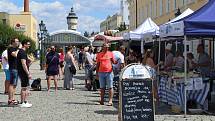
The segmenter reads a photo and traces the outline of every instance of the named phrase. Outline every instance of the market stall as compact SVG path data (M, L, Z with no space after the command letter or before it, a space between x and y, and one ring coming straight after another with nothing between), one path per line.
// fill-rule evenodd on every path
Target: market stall
M129 45L135 45L135 44L132 43L137 43L136 45L141 45L140 50L142 55L144 52L144 46L146 43L155 42L153 41L157 39L154 39L154 37L156 38L159 34L159 27L150 19L152 18L147 18L138 28L133 31L128 32L123 35L124 40L129 40Z
M123 39L123 37L115 37L109 36L98 34L99 35L95 35L94 40L92 43L93 46L102 46L103 43L107 43L119 41Z
M202 109L207 109L207 97L210 87L210 79L211 81L210 75L203 74L203 76L200 72L200 75L192 77L189 73L190 73L188 69L187 68L187 61L184 61L184 72L182 78L182 83L177 84L177 79L173 79L175 78L179 78L180 76L174 76L174 71L173 74L166 77L165 81L161 81L163 80L165 76L161 77L159 86L160 88L160 97L164 97L164 101L166 100L170 100L171 99L167 97L171 97L171 92L175 94L173 96L177 98L173 99L177 104L181 106L184 105L184 109L185 115L186 117L187 105L187 100L191 100L190 99L194 100L204 108ZM172 23L171 22L172 31L171 35L166 34L168 35L165 37L171 36L176 37L180 37L184 36L184 60L187 60L187 41L192 39L190 38L196 38L200 37L205 38L205 37L210 38L214 38L215 34L215 15L211 14L215 9L215 1L210 0L207 4L192 14L184 18L179 20ZM173 89L172 84L173 84L177 85ZM168 93L168 88L172 89ZM166 99L164 95L162 94L166 94ZM173 82L171 83L166 83L168 82ZM161 91L164 89L166 91ZM172 80L170 81L167 80Z

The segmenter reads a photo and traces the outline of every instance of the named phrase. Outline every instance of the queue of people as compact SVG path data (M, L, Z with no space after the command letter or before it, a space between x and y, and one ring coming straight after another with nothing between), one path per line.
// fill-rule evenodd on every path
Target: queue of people
M27 98L29 94L28 88L29 86L29 81L32 77L30 72L29 67L31 63L27 55L27 49L29 49L30 45L30 41L28 40L24 40L20 43L18 38L15 38L11 39L11 42L7 49L2 53L3 63L3 67L5 74L6 79L5 82L5 94L9 95L8 96L8 105L18 105L21 107L28 107L26 108L33 106L27 100ZM20 78L21 84L21 91L20 102L15 99L15 95L18 79L19 78Z

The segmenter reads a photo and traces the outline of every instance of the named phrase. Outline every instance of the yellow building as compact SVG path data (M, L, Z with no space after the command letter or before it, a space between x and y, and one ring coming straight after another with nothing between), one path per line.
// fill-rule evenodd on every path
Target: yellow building
M120 26L122 22L122 16L118 14L114 14L113 16L108 16L107 19L100 23L100 32L103 32L109 30L118 30L118 29Z
M9 25L17 31L23 32L26 36L31 37L36 43L37 41L37 21L30 12L23 12L20 14L9 14Z
M201 7L206 3L209 1L207 0L127 0L129 4L129 14L130 14L129 18L130 24L130 30L133 30L139 26L146 18L151 17L154 22L158 25L160 25L167 22L172 19L175 18L175 14L178 10L179 7L181 13L188 8L192 9L194 11L198 10Z
M6 24L10 26L16 30L16 31L23 32L23 34L29 37L36 42L36 45L38 45L37 36L37 21L30 11L29 10L29 0L24 0L24 11L19 14L11 14L4 12L0 12L0 23Z

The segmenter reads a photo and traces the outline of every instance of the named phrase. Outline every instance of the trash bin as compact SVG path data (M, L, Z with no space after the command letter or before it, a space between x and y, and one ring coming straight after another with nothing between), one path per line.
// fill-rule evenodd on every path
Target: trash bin
M119 96L120 94L119 103L119 121L154 121L154 114L155 116L154 109L153 93L152 89L153 83L152 75L149 69L149 67L138 64L134 63L136 64L131 64L125 67L122 71L120 75L119 90Z

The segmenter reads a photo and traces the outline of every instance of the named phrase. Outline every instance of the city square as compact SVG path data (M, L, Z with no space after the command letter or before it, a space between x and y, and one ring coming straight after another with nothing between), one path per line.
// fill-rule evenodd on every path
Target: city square
M46 121L50 120L57 121L138 121L215 121L215 44L214 40L215 34L215 16L212 14L215 9L215 0L106 0L108 1L96 0L89 1L69 0L49 0L45 1L37 0L0 0L0 51L1 55L0 62L0 121Z

